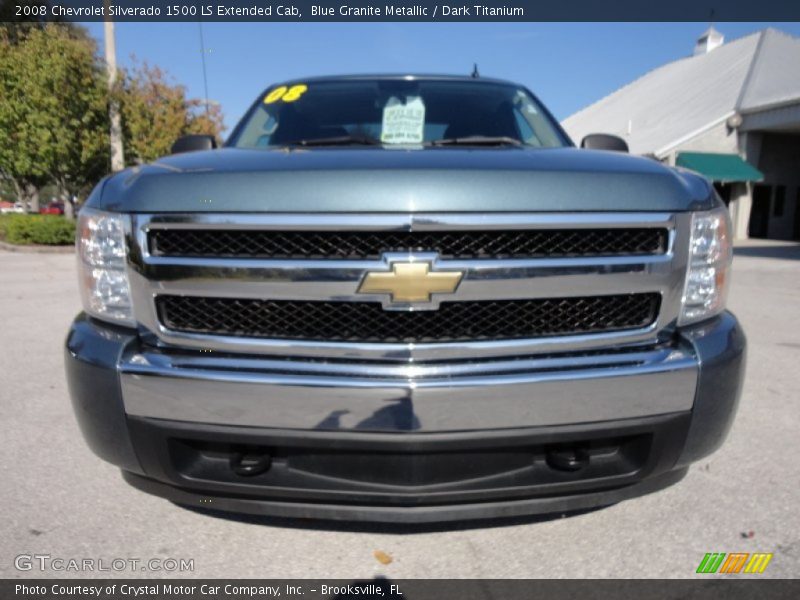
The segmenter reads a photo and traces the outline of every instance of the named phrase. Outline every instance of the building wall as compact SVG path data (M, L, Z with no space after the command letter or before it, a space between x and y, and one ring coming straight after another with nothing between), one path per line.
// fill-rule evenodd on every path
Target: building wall
M685 151L739 154L764 174L764 181L756 184L735 183L730 185L730 200L729 204L735 239L744 239L758 234L752 211L766 210L766 226L760 237L785 240L800 239L800 133L779 133L759 131L750 131L738 135L723 123L675 148L666 159L673 165L678 152ZM754 202L754 193L762 197L768 194L768 207L764 206L763 201ZM768 188L759 190L759 186Z
M723 122L674 148L666 159L669 164L674 165L678 153L682 151L716 153L739 154L741 141L735 130L728 129L727 124ZM746 239L747 235L751 204L751 189L749 185L744 183L733 183L731 187L731 195L729 205L733 227L733 235L735 239ZM751 144L755 137L751 133Z
M677 147L675 151L735 154L739 152L738 141L738 137L735 130L730 130L724 122L719 124L698 136L691 139Z

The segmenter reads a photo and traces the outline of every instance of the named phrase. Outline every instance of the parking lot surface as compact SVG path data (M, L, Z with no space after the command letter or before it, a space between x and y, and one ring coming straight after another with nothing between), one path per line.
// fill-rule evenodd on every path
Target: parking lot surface
M706 552L774 552L774 557L762 577L793 577L800 574L800 393L800 246L773 242L750 242L737 247L729 306L742 320L750 344L745 388L734 430L720 451L692 468L685 480L663 491L600 510L567 517L413 528L218 517L185 509L135 490L123 482L116 468L95 457L84 444L71 411L63 372L62 343L70 321L80 309L73 254L0 253L0 436L3 458L0 462L0 577L127 577L368 578L380 576L392 578L691 577ZM194 560L193 572L77 572L17 570L13 564L19 554L45 554L55 558L95 560L169 558Z

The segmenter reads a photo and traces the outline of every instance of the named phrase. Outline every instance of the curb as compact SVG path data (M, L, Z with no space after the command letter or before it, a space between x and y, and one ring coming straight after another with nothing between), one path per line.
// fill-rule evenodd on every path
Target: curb
M30 245L15 245L0 241L0 250L9 252L24 253L44 253L61 254L74 253L75 249L74 245L64 246Z

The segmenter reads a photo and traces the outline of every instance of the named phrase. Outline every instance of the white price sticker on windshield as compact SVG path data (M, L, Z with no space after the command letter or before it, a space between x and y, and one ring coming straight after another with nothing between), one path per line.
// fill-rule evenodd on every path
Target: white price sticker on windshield
M387 103L383 111L381 142L389 144L417 144L422 142L424 138L425 107L420 97L407 98L405 104L393 96Z

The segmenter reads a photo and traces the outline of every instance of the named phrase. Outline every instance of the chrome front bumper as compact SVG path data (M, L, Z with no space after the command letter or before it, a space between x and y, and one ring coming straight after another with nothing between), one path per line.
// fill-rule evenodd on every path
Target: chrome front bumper
M85 439L96 454L121 468L129 482L143 490L182 504L201 506L212 497L215 509L271 515L414 522L567 511L605 505L659 489L680 479L689 464L715 451L724 441L735 415L744 372L745 338L735 318L729 312L702 324L678 331L669 345L642 349L493 361L428 363L419 365L388 363L354 364L157 350L144 346L135 331L103 325L81 314L75 321L66 341L66 368L73 408ZM243 447L273 454L273 468L256 478L238 478L228 464ZM549 449L576 446L593 452L589 465L578 472L562 472L546 463Z
M119 366L125 411L130 416L211 424L311 430L437 432L547 426L644 417L692 410L700 362L690 345L590 355L477 362L462 362L411 366L334 363L173 353L137 350L125 356Z

